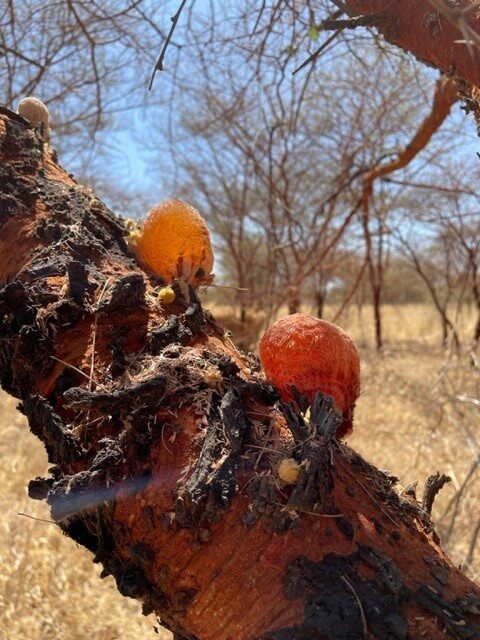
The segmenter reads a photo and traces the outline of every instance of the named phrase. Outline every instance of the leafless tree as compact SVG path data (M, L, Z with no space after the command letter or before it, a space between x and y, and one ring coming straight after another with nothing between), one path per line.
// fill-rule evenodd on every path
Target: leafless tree
M410 233L405 236L397 234L400 245L404 251L404 255L410 259L413 267L425 284L434 306L440 317L442 328L442 339L445 345L450 333L458 347L459 345L459 336L453 321L449 316L449 306L453 299L454 294L458 286L459 277L450 236L443 234L438 235L434 244L429 247L425 246L425 234L420 244L415 239L415 232L410 229Z
M164 12L143 0L121 0L109 6L95 0L69 0L62 2L51 0L10 0L0 6L0 101L13 109L21 98L34 94L46 103L51 111L56 146L80 167L77 154L82 153L84 165L87 152L102 131L111 132L116 117L118 126L125 113L145 103L149 60L153 61L152 46L166 34L157 26ZM96 152L103 151L107 140L101 137L103 145L98 145Z
M480 339L480 227L479 204L477 198L469 198L475 202L467 204L473 204L475 208L465 210L462 206L461 200L458 196L447 216L443 211L439 222L445 230L444 232L449 238L451 244L457 248L463 263L464 284L470 290L471 298L476 310L477 316L472 338L476 346Z
M206 46L203 31L190 33L193 55L177 89L174 110L176 116L164 133L170 142L177 171L173 188L195 197L209 221L219 242L232 253L236 271L235 284L242 289L246 288L247 272L254 275L254 295L271 314L287 303L290 312L298 311L306 279L325 272L333 250L351 233L361 231L366 219L358 214L361 209L365 180L373 182L379 167L394 165L401 140L408 140L430 97L424 86L433 84L431 79L418 79L418 71L405 59L387 55L376 47L365 47L363 60L335 63L333 56L328 68L307 69L293 75L290 51L284 46L281 58L267 70L262 63L264 56L272 58L279 45L259 39L255 57L253 44L245 49L232 44L246 40L251 24L243 15L235 25L236 41L230 31L224 35L224 48ZM368 238L374 237L377 268L372 260L369 268L381 270L385 256L384 245L387 234L386 209L375 217L376 231L361 232ZM246 317L245 302L250 296L240 293L241 316ZM264 237L262 250L253 240ZM159 157L154 143L152 151Z
M316 294L320 314L325 291L325 280L335 262L336 249L360 254L359 239L364 236L366 260L362 260L345 296L350 300L367 273L375 305L377 342L381 342L380 313L386 252L395 215L392 184L383 182L384 171L401 170L398 154L406 146L431 97L432 74L419 76L418 68L400 54L393 53L377 35L367 47L362 41L365 26L372 37L380 16L345 20L344 5L325 0L302 3L213 2L202 8L189 1L157 8L143 0L125 0L113 7L104 7L94 0L71 0L59 5L54 0L13 2L0 9L0 52L5 63L0 68L5 103L12 105L27 93L36 93L48 103L54 115L55 144L74 157L76 170L126 214L139 214L150 206L144 186L107 187L100 153L91 153L92 141L102 140L104 153L111 133L133 109L148 103L149 119L164 122L176 163L171 165L161 156L173 193L197 202L207 214L223 258L223 272L234 270L240 316L245 319L248 308L260 304L271 314L284 303L295 312L314 279L319 284ZM365 181L382 181L368 216L356 215ZM158 53L170 89L158 74L148 98L146 88ZM472 261L470 272L472 297L478 289ZM158 103L171 103L168 119L158 109ZM158 152L158 139L150 141Z

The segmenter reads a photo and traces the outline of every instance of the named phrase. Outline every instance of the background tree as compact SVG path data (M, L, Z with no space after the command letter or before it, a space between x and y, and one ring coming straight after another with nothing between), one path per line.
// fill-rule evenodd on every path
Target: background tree
M158 105L163 99L145 92L148 68L153 62L152 48L165 34L157 25L165 11L144 0L122 0L108 7L93 0L70 0L59 3L54 0L12 0L1 5L0 13L0 100L9 107L15 108L20 99L32 94L43 100L50 110L55 143L66 163L93 182L106 171L102 171L102 160L123 141L112 143L116 132L132 122L132 112L149 103Z
M248 39L253 27L248 12L235 22L235 39L227 22L223 32L217 27L215 43L205 44L205 33L190 32L193 59L176 92L176 117L162 134L169 141L177 170L174 185L186 194L195 193L220 242L232 248L235 235L236 285L245 289L245 264L249 273L270 274L255 280L266 288L252 292L251 298L261 297L268 317L286 303L291 313L299 308L306 279L322 270L337 244L351 245L360 226L366 245L366 264L375 304L377 345L381 346L380 311L385 238L389 231L387 208L382 204L382 213L375 217L377 228L372 237L369 216L356 215L360 207L368 204L371 186L378 177L402 168L420 152L447 114L456 97L448 81L440 84L432 111L410 146L411 131L431 100L425 87L433 85L431 79L417 77L419 72L406 61L375 47L365 46L362 57L344 62L349 50L344 48L340 62L334 61L339 49L330 54L328 69L312 68L290 75L294 65L290 39L267 41L262 36L250 37L251 47L235 47L234 43ZM266 245L261 261L245 259L239 246L248 229L256 237L265 237ZM264 63L280 50L281 62L271 68ZM397 190L384 181L385 202ZM442 144L441 137L428 153L435 156ZM406 149L399 158L394 158L404 139ZM193 65L195 81L189 83Z

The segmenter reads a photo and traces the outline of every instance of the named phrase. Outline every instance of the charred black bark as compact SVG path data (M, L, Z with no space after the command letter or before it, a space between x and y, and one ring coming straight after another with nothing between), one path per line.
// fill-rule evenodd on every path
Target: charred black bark
M268 635L264 640L300 640L300 638L322 638L330 640L360 640L369 638L372 634L380 640L406 640L408 633L408 624L405 612L405 605L411 595L403 583L401 572L395 566L390 559L372 548L360 547L357 552L347 557L329 553L319 564L305 558L300 558L290 565L289 572L286 577L285 588L290 598L303 598L305 605L305 617L302 625L294 628L282 629ZM369 580L361 579L359 570L361 563L373 571L374 577Z

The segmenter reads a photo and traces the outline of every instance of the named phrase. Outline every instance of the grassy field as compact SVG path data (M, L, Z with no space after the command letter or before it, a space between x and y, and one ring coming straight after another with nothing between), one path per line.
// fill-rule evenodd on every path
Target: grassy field
M426 476L438 470L450 474L452 481L439 495L434 507L434 516L440 533L455 563L462 565L473 579L480 580L480 549L476 548L474 530L479 517L480 478L475 474L479 432L480 371L472 366L467 350L461 356L440 347L440 330L433 310L426 306L385 307L385 338L388 345L380 356L372 348L371 309L350 309L341 323L355 340L361 351L363 392L357 406L355 431L348 442L380 468L387 469L399 477L402 485L418 480L420 496ZM155 617L142 618L139 605L120 596L111 579L99 580L100 568L92 564L90 554L63 536L48 520L48 512L43 504L29 500L26 493L28 480L46 472L46 459L41 445L28 431L24 418L15 409L16 401L1 393L0 398L0 481L2 488L2 518L0 524L0 638L7 640L142 640L170 637L166 632L154 633ZM252 343L255 328L261 325L261 318L256 318L242 335L229 309L218 307L213 311L232 328L234 340L239 337L247 344ZM460 335L471 336L473 317L466 311L458 320ZM327 319L335 310L327 309Z

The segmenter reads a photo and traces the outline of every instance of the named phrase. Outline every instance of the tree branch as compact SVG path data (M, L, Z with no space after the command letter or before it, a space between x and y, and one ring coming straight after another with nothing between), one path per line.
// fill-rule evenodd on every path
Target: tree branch
M177 11L171 18L172 23L169 31L166 37L158 58L153 70L149 83L148 89L151 90L154 80L157 71L164 71L164 59L178 22L187 0L182 0L179 6Z
M381 12L358 16L347 19L335 20L324 20L321 24L321 29L326 30L333 30L354 29L359 27L378 26L385 18L385 11Z
M0 383L19 400L33 432L46 444L51 476L30 483L30 496L48 499L53 518L67 535L86 547L103 566L102 576L113 575L122 594L142 600L144 613L155 611L178 636L201 640L307 638L404 638L456 639L460 628L467 638L480 634L480 590L453 566L441 548L428 514L415 499L398 496L392 479L333 438L337 418L329 398L317 396L307 424L295 405L278 405L276 394L255 369L255 362L237 351L191 289L187 300L179 287L173 304L161 307L152 294L160 279L142 270L126 247L122 221L57 165L27 122L5 109L0 111ZM275 471L283 457L294 457L303 469L295 487L283 484ZM259 449L269 452L259 459ZM92 378L98 387L90 391Z
M341 6L350 16L360 16L384 11L385 19L376 27L388 42L414 54L418 59L436 67L446 73L473 85L480 86L480 51L476 45L473 50L467 46L472 39L477 43L480 30L480 16L477 11L472 11L473 3L469 0L457 0L454 10L441 0L435 0L437 12L431 0L347 0L343 2L333 2L337 7ZM442 8L442 15L437 11Z
M362 201L362 207L364 211L368 211L370 198L373 192L373 185L376 179L382 177L407 166L428 144L431 138L443 123L450 113L452 106L459 100L457 84L452 80L443 76L437 83L431 110L422 123L408 145L398 153L398 158L386 164L379 164L367 172L364 177Z

